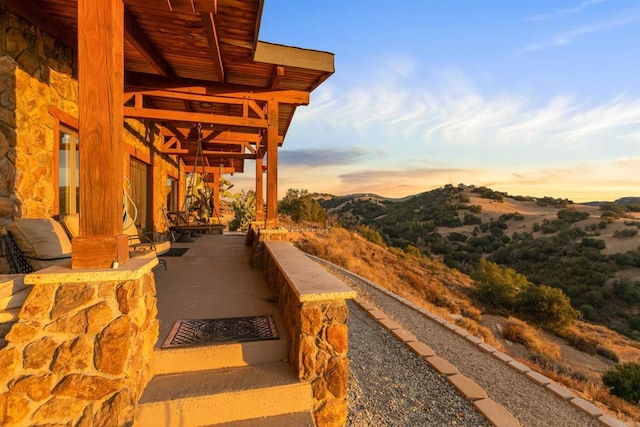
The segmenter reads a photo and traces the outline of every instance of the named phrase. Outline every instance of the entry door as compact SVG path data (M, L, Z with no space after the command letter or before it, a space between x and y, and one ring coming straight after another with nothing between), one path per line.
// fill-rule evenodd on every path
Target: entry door
M146 233L151 231L152 220L151 219L151 203L150 169L149 165L135 158L130 158L130 172L131 196L137 208L137 215L135 223L139 230ZM133 215L133 210L130 206L129 213Z

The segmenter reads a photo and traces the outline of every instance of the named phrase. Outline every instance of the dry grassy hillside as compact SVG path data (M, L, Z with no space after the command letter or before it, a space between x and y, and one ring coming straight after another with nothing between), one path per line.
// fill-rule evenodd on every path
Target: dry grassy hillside
M542 331L517 319L484 315L473 299L475 284L470 277L441 263L416 254L408 254L396 248L388 248L371 243L355 233L337 227L326 234L306 233L290 233L290 238L302 250L334 263L362 276L423 307L432 311L481 337L486 341L530 364L535 360L541 365L537 368L556 381L565 383L569 387L589 398L603 402L614 411L640 421L640 408L611 395L599 381L599 375L615 364L602 356L605 352L615 353L621 362L630 361L640 361L640 344L618 334L604 327L577 321L566 333L565 339ZM576 350L575 346L581 347L588 352ZM501 204L504 209L514 207ZM522 206L518 206L520 212L524 214ZM567 344L571 340L574 347Z

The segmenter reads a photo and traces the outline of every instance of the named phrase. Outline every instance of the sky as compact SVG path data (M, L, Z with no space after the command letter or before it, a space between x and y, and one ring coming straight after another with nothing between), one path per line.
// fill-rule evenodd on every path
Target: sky
M402 197L450 184L482 185L514 195L563 197L575 201L612 200L626 196L640 196L640 0L577 0L573 1L460 0L265 0L259 40L335 53L335 73L311 94L311 104L298 108L279 155L279 198L291 187L332 194L374 193L388 197ZM249 189L255 178L249 173L231 178Z

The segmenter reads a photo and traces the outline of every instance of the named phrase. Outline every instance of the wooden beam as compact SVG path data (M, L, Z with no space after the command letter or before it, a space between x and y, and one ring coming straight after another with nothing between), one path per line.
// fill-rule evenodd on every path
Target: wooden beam
M275 66L271 77L270 85L269 85L271 89L277 89L283 77L284 77L285 71L283 66Z
M203 169L201 165L196 168L194 165L185 165L184 168L185 173L201 173ZM220 166L204 166L204 173L215 173L216 171L220 172ZM221 171L225 174L230 174L240 172L234 167L223 166Z
M145 59L160 75L167 77L172 76L173 73L169 65L164 59L153 44L142 31L137 24L134 17L127 11L125 9L125 38Z
M127 71L125 75L125 93L145 91L167 90L178 93L206 95L213 96L217 95L231 98L250 99L265 102L271 99L276 99L281 103L297 105L309 105L309 92L293 90L276 90L261 87L220 83L210 81L172 77L166 77L150 74Z
M80 152L80 235L72 241L72 268L111 268L115 263L122 264L128 262L128 237L122 234L123 130L123 108L124 4L119 1L78 0L78 31L81 36L78 45L79 91L79 134L83 148Z
M73 48L74 50L78 48L78 38L77 34L65 26L60 24L55 20L43 13L38 1L34 0L2 0L4 4L16 13L31 22L37 27L52 35L69 47Z
M225 81L224 69L223 66L222 59L215 21L215 17L213 13L201 13L201 18L207 37L209 49L209 55L212 59L214 71L217 81L221 82Z
M267 160L267 207L265 223L265 228L277 228L278 224L278 197L277 193L278 177L278 120L279 112L278 104L274 99L268 103L267 114L268 125L266 130Z
M242 126L258 128L263 128L267 126L266 120L230 116L226 116L203 113L187 112L144 108L124 107L124 118L130 118L147 119L156 120L201 123L206 123L233 126Z
M256 201L256 221L264 221L265 218L264 213L264 209L263 186L264 188L263 179L263 172L262 168L263 164L263 159L257 156L255 164L255 173L256 181L255 185Z
M244 153L230 152L221 151L203 150L203 155L209 157L217 157L233 159L255 159L255 155L251 154Z
M213 174L214 181L213 182L213 208L214 212L213 213L215 217L219 219L220 215L220 172L218 172Z
M281 45L258 41L253 58L254 61L259 62L292 67L321 71L328 73L335 73L334 60L334 56L332 53Z

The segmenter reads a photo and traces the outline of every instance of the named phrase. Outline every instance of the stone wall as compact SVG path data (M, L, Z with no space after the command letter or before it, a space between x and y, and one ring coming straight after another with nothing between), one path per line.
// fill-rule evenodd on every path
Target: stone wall
M77 106L78 88L76 75L77 67L73 50L9 11L4 5L0 5L0 226L6 225L19 217L49 217L53 215L55 191L53 187L54 165L54 133L55 119L49 112L50 105L77 117Z
M134 408L151 376L150 360L158 334L158 327L154 277L150 270L153 262L149 261L137 277L126 280L108 280L109 273L104 273L104 281L63 282L60 278L49 283L45 279L34 285L20 312L18 321L6 336L7 346L0 351L0 425L63 425L86 426L120 426L133 424Z
M348 331L346 323L348 315L348 309L344 300L301 302L294 291L286 276L281 272L273 258L265 250L264 265L268 286L276 293L279 306L292 341L289 353L289 360L301 381L310 381L312 385L314 405L313 410L316 426L345 426L347 413L348 347Z

